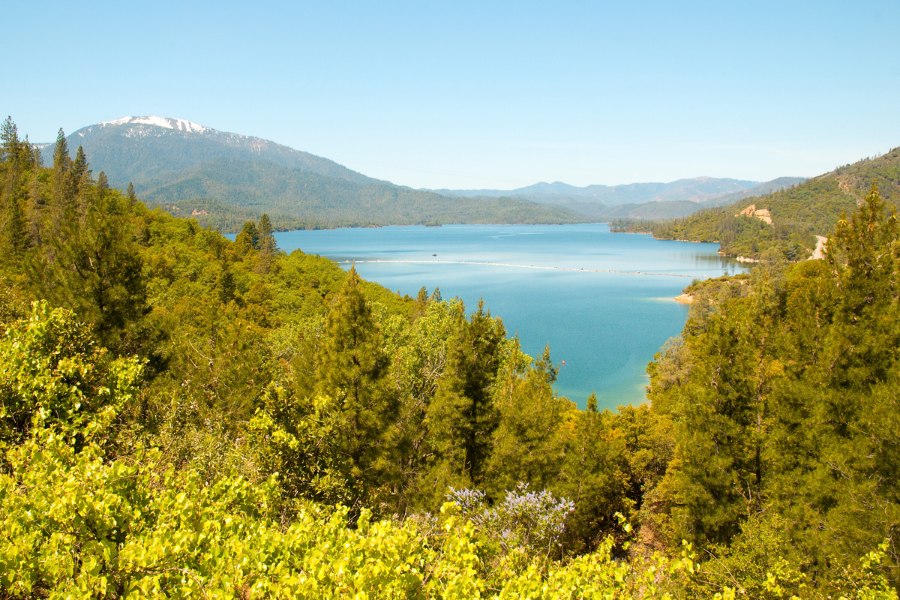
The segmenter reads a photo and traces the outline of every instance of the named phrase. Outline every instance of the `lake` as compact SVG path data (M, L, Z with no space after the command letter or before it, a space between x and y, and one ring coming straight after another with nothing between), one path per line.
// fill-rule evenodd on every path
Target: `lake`
M687 317L687 308L673 300L691 281L744 271L738 263L717 255L719 245L657 240L648 235L611 233L605 224L582 225L459 225L435 227L415 226L279 232L275 235L279 248L289 253L295 249L332 258L347 269L353 262L362 277L414 298L421 287L440 288L442 298L460 297L471 312L481 298L492 315L501 317L509 334L518 336L525 351L536 357L548 343L559 374L554 390L584 406L588 395L595 391L601 408L645 402L646 365L668 338L679 335Z

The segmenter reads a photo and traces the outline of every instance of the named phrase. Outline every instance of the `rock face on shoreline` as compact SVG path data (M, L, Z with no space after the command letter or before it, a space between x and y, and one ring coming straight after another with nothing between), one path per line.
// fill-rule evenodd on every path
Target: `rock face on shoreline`
M683 293L673 299L676 301L676 302L689 305L693 303L694 298L691 294Z

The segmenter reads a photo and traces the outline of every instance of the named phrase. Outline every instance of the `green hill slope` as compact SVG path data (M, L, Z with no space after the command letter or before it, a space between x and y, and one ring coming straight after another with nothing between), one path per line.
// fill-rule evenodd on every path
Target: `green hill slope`
M226 229L233 229L236 216L240 221L267 212L279 228L467 223L562 223L582 220L576 213L562 208L539 205L519 198L493 198L489 199L453 198L373 180L359 182L292 169L269 162L228 159L223 158L201 164L180 172L172 178L158 177L143 183L144 193L156 203L182 210L205 211L209 214L195 214L198 220Z
M817 245L816 235L825 236L833 229L841 214L851 214L874 184L889 205L897 206L900 201L900 148L895 148L883 156L847 165L793 187L766 195L744 199L723 207L705 210L685 218L661 223L643 224L617 224L618 229L649 229L657 238L720 242L723 254L759 259L768 251L774 251L791 260L797 260L810 256ZM766 214L758 211L767 211L771 224L762 219ZM757 214L753 216L740 213L743 211Z

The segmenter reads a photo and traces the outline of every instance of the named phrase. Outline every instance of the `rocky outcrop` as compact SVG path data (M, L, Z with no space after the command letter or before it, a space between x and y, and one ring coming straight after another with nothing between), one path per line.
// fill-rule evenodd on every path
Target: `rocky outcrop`
M745 216L753 218L757 218L766 223L772 226L772 220L770 211L764 208L760 209L757 209L755 204L751 204L734 216Z

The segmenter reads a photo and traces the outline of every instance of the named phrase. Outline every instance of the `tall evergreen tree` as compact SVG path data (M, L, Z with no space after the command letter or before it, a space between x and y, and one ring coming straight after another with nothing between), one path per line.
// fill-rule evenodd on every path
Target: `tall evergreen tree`
M82 146L79 146L76 152L76 156L72 163L72 169L75 180L80 182L82 178L89 176L90 172L86 155Z
M257 231L258 233L258 248L262 253L270 255L276 251L277 245L274 237L272 224L267 214L263 212L258 221Z
M72 163L71 176L76 193L82 190L87 184L91 182L91 173L83 147L80 144L76 152L76 156Z
M62 129L59 129L54 151L54 157L51 178L51 198L53 217L53 229L56 236L67 236L66 228L74 225L76 214L76 181L72 175L72 163L65 135Z
M17 128L9 115L0 127L0 156L0 161L9 163L13 163L18 160L20 149L20 142L18 137Z
M484 310L483 302L479 302L478 309L467 323L461 311L458 317L457 333L448 341L447 364L427 413L429 443L435 452L432 468L432 482L437 494L444 495L448 486L456 487L479 486L483 483L486 465L492 447L492 435L498 424L498 413L493 401L493 386L504 357L505 330L501 321Z
M246 221L243 226L242 229L235 238L235 250L239 256L244 256L252 250L259 250L259 232L256 224L252 221Z
M57 138L55 143L53 161L53 169L61 171L67 171L71 164L71 159L65 134L61 127L58 131Z
M16 126L9 116L0 127L0 163L4 168L0 172L3 178L0 182L0 200L2 200L2 216L0 222L2 229L0 236L0 250L3 254L0 260L6 259L16 261L20 260L29 243L28 238L28 227L23 208L26 198L26 183L29 172L31 154L27 144L19 140Z
M259 273L268 273L272 265L274 256L277 249L276 243L271 222L267 214L263 213L258 221L257 232L257 246L259 250L259 255L257 259L256 271Z
M550 360L549 348L545 348L542 357L527 365L525 357L508 359L501 370L500 380L493 398L498 415L498 425L492 434L490 456L487 461L486 468L489 491L496 497L520 483L526 483L537 489L545 488L558 477L564 453L559 434L565 413L575 407L571 403L554 395L552 388L557 372ZM517 347L512 354L520 353Z
M118 193L109 193L101 198L89 177L90 171L82 149L74 163L69 159L65 136L60 129L55 151L54 166L50 174L51 194L46 223L37 223L39 248L27 263L34 292L58 305L73 309L82 320L92 324L106 346L120 350L135 340L125 340L124 329L134 324L144 312L146 300L140 253L135 243L130 215L131 209ZM33 210L38 214L42 209L35 203Z
M5 162L19 171L19 173L31 170L40 165L39 160L35 160L35 156L40 156L39 150L32 147L27 138L23 140L18 137L17 127L9 116L0 127L0 162Z
M102 201L106 193L109 189L108 179L104 171L100 171L97 178L97 190L99 199Z
M379 480L374 470L377 460L383 449L380 441L392 419L396 408L393 399L387 394L382 381L389 362L382 349L382 338L362 289L361 280L352 266L343 285L334 298L326 320L325 337L318 362L317 381L317 392L334 400L338 418L333 431L338 446L349 459L348 484L355 489L356 500L361 501L373 492Z

